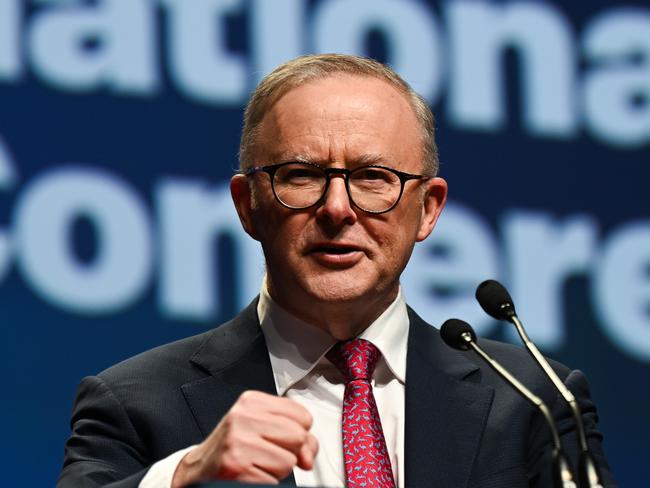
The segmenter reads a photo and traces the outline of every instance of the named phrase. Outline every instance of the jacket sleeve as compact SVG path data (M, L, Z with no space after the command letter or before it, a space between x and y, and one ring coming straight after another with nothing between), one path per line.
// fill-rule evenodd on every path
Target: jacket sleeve
M613 488L617 487L604 453L602 445L602 435L597 429L598 416L595 405L591 398L588 383L583 373L577 369L569 373L564 382L567 387L575 396L581 411L588 446L600 469L603 484L603 488ZM553 486L551 475L552 449L552 439L547 425L540 414L533 429L529 446L529 464L528 473L535 473L530 482L530 487L541 488ZM577 478L578 458L580 448L574 418L569 407L562 396L558 394L551 408L552 413L557 427L564 452L569 458L574 472Z
M84 488L99 487L124 488L131 487L136 488L148 470L142 454L144 450L136 430L124 408L103 380L94 376L84 378L78 388L71 420L72 433L66 444L63 468L57 484L57 488Z

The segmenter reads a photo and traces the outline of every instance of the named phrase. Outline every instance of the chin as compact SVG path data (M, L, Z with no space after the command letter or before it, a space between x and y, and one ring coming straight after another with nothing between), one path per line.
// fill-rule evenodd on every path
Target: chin
M320 276L307 281L303 284L303 288L309 296L321 302L328 303L338 303L353 302L373 294L373 288L369 285L367 277L362 280L356 279L345 274L340 274L336 276Z

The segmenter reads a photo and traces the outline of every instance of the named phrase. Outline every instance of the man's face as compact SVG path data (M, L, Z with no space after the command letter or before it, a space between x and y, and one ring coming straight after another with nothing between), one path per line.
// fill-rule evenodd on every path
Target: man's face
M387 213L378 215L367 213L353 206L348 197L342 177L333 175L327 194L316 206L298 211L283 207L273 196L269 174L258 173L253 176L253 196L242 176L235 177L232 184L233 196L246 230L262 244L266 260L269 290L276 301L303 318L315 321L326 306L368 308L371 316L373 307L379 307L377 315L397 295L399 277L409 258L415 242L427 238L444 203L446 192L445 180L407 181L399 205ZM311 82L291 90L278 100L262 121L255 156L255 166L262 166L288 161L305 160L325 167L354 168L368 164L379 164L414 174L422 174L422 147L418 122L405 96L386 82L371 78L342 75Z

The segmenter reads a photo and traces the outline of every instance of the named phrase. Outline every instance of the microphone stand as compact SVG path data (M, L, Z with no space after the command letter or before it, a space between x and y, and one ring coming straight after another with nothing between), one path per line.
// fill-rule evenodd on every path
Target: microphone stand
M526 348L558 390L569 405L576 424L580 451L578 462L578 479L580 487L589 488L603 488L601 481L601 476L596 462L588 447L580 409L573 393L567 388L535 345L530 339L516 313L512 313L507 315L507 320L513 324Z
M522 384L503 367L478 346L476 342L465 339L469 345L479 356L483 358L492 369L509 383L530 402L536 406L542 413L552 433L554 447L552 454L552 474L555 488L577 488L574 479L568 459L562 450L559 435L554 423L553 418L548 407L539 397L535 395Z

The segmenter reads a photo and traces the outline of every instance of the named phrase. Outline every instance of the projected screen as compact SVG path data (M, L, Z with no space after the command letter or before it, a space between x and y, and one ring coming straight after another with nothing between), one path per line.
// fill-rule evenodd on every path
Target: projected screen
M650 403L650 8L642 2L519 2L380 0L200 0L60 0L38 1L0 0L0 299L3 335L1 360L8 383L2 404L3 458L18 474L5 473L7 486L52 486L60 470L74 391L80 379L150 347L206 330L233 316L257 295L265 269L260 245L242 232L227 185L236 167L243 106L256 83L277 64L307 52L361 53L390 64L429 101L437 118L442 175L450 186L450 200L433 235L417 246L401 282L408 303L432 325L456 316L472 323L482 336L515 341L514 329L489 319L475 302L474 289L483 279L497 278L508 286L530 336L547 355L586 372L600 411L607 452L620 486L640 486L650 454L646 416Z

